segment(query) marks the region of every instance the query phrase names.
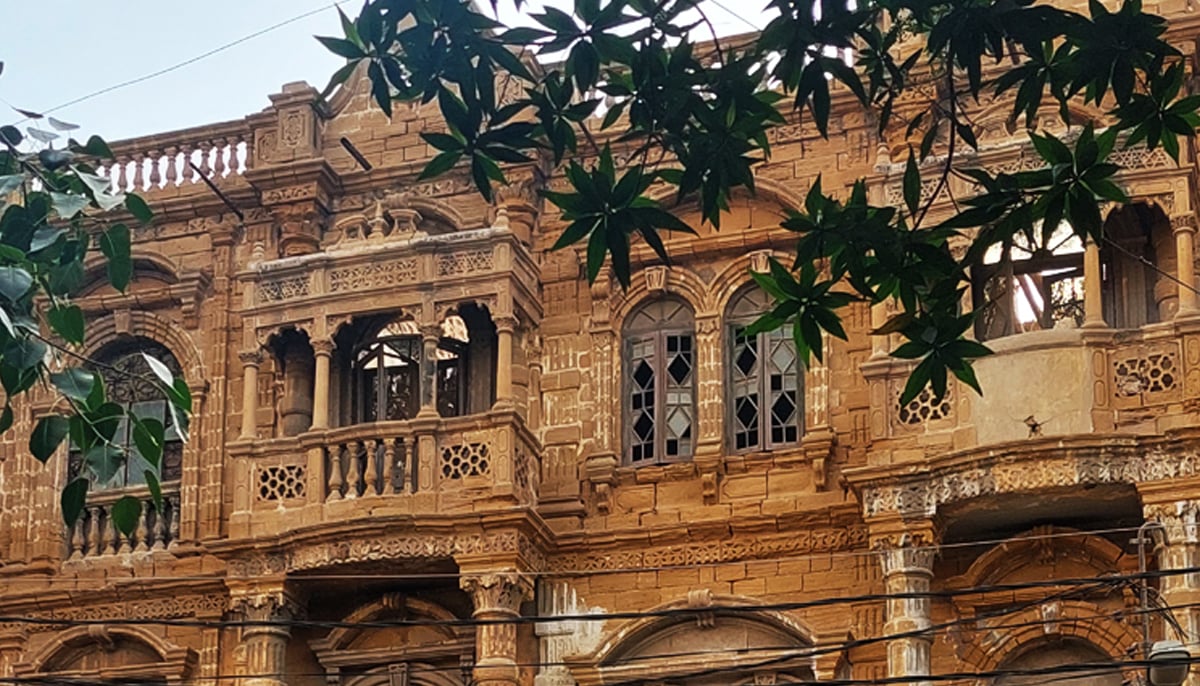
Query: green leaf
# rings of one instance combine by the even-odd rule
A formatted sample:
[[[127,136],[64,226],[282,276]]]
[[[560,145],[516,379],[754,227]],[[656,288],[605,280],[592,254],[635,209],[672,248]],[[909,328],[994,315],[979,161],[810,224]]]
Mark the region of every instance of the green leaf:
[[[111,520],[120,533],[126,536],[132,535],[140,518],[142,510],[141,502],[133,496],[125,495],[112,506],[110,513]]]
[[[143,475],[146,484],[150,492],[151,500],[156,511],[162,512],[163,506],[163,500],[161,486],[158,475],[153,470],[144,470]]]
[[[126,455],[120,448],[106,443],[90,448],[83,457],[83,462],[94,476],[97,484],[109,484],[113,479],[125,463]]]
[[[45,463],[55,452],[69,433],[69,420],[61,415],[53,414],[40,418],[31,435],[29,442],[31,454],[40,462]]]
[[[0,175],[0,201],[4,200],[9,194],[21,187],[25,180],[24,174],[12,174],[10,175]]]
[[[125,202],[126,208],[141,224],[146,225],[150,224],[153,218],[153,213],[145,201],[138,195],[134,193],[130,193],[125,196]]]
[[[315,36],[316,40],[318,41],[330,51],[339,56],[349,59],[357,59],[366,57],[366,53],[357,45],[349,40],[330,37]]]
[[[13,302],[17,301],[28,292],[33,283],[33,277],[23,268],[11,266],[2,266],[0,270],[0,295]]]
[[[50,375],[51,382],[63,395],[75,401],[84,402],[88,399],[92,392],[95,384],[95,374],[83,368],[70,368]]]
[[[919,208],[921,192],[921,184],[920,173],[913,153],[911,149],[906,164],[903,180],[903,193],[906,205],[909,211],[910,217],[915,217]]]
[[[83,344],[85,335],[85,322],[83,313],[80,307],[76,305],[58,305],[48,310],[47,319],[52,330],[68,342],[77,345]]]
[[[6,404],[2,412],[0,412],[0,435],[4,434],[13,426],[14,420],[14,414],[11,405]]]
[[[140,354],[158,380],[167,387],[171,387],[174,382],[174,376],[168,367],[163,363],[154,357],[145,353]]]
[[[87,494],[89,487],[89,481],[85,478],[76,478],[64,487],[60,495],[60,499],[64,521],[68,527],[73,527],[79,519],[85,507]]]
[[[165,429],[162,422],[152,417],[145,418],[135,418],[133,425],[133,439],[141,457],[156,467],[159,465],[165,443]]]
[[[90,202],[87,196],[73,193],[63,193],[52,191],[49,194],[56,213],[63,219],[72,219],[82,211]]]
[[[99,236],[99,247],[102,254],[108,259],[107,266],[107,272],[111,285],[120,292],[124,292],[132,278],[133,267],[131,253],[131,240],[129,228],[124,224],[115,224]]]

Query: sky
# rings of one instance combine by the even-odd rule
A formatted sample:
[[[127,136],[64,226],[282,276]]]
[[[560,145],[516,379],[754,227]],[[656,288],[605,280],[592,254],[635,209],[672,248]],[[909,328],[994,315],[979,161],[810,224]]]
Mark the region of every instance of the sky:
[[[95,133],[111,141],[241,118],[270,106],[268,95],[279,92],[284,83],[306,81],[320,90],[344,62],[313,40],[314,35],[342,35],[333,0],[0,0],[4,7],[5,37],[0,52],[4,68],[0,76],[0,124],[15,124],[24,118],[12,108],[44,112],[82,128],[69,134],[80,139]],[[709,11],[719,33],[741,33],[751,27],[736,15],[755,16],[761,0],[722,0]],[[63,107],[59,106],[101,90],[172,68],[192,59],[191,63],[151,78]],[[355,16],[360,2],[348,1],[339,3],[351,17]],[[236,41],[243,41],[213,55],[204,54]]]

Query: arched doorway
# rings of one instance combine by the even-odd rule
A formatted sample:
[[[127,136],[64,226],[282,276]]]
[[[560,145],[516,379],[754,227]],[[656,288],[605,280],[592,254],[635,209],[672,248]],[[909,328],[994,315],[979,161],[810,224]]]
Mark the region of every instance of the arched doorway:
[[[1075,638],[1037,644],[1008,657],[996,671],[1014,673],[998,677],[992,683],[996,686],[1029,686],[1046,684],[1051,678],[1056,686],[1121,686],[1125,678],[1119,669],[1082,669],[1082,665],[1110,663],[1114,659],[1089,642]],[[1081,671],[1074,673],[1059,668],[1079,665]]]

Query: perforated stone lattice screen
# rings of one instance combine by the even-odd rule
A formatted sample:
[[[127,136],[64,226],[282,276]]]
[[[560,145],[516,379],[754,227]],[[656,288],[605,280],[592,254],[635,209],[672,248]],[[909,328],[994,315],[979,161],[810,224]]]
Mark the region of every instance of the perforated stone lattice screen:
[[[934,394],[930,388],[926,387],[918,396],[905,405],[899,405],[899,393],[897,393],[897,419],[901,424],[911,426],[930,421],[943,419],[949,416],[952,409],[951,398],[953,392],[950,388],[940,402],[935,402]]]
[[[484,271],[489,271],[493,269],[493,256],[491,250],[474,250],[453,254],[439,255],[436,264],[436,269],[438,277],[461,275]]]
[[[1115,359],[1113,363],[1114,385],[1116,394],[1120,397],[1132,397],[1145,393],[1157,393],[1174,389],[1179,380],[1179,365],[1177,352],[1169,351]]]
[[[274,501],[304,498],[305,494],[306,467],[302,465],[285,465],[283,466],[267,466],[259,468],[258,477],[258,500],[263,501]]]
[[[309,295],[310,291],[308,275],[302,275],[277,279],[260,283],[256,290],[256,298],[258,302],[276,302]]]
[[[490,471],[490,454],[489,445],[482,443],[466,443],[446,447],[442,453],[442,471],[443,477],[451,479],[460,479],[466,477],[487,475]]]

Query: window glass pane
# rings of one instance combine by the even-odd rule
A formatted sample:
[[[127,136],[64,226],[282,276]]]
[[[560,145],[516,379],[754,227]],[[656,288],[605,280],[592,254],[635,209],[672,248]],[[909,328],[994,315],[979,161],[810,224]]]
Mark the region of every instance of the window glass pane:
[[[731,352],[732,388],[733,397],[732,402],[733,438],[735,450],[743,450],[760,446],[759,429],[760,404],[759,397],[760,380],[759,369],[758,336],[745,336],[744,327],[736,326],[731,330],[731,338],[733,343]]]
[[[691,334],[670,334],[665,337],[666,356],[665,361],[665,386],[666,396],[663,416],[665,421],[664,434],[664,455],[669,458],[690,456],[692,452],[692,444],[694,369],[693,338]]]
[[[628,389],[629,395],[626,423],[628,429],[630,449],[630,459],[636,463],[655,459],[655,388],[656,372],[655,339],[650,336],[629,341]]]
[[[763,333],[767,354],[763,360],[768,380],[767,396],[770,404],[768,408],[770,423],[770,444],[775,445],[795,443],[798,439],[799,416],[797,358],[794,341],[786,329]]]
[[[731,449],[738,451],[760,450],[799,442],[802,411],[801,377],[794,343],[787,327],[752,336],[745,336],[745,327],[771,308],[770,298],[760,289],[751,285],[734,298],[729,307],[729,319],[734,323],[729,332],[726,365],[729,382],[728,415]]]

